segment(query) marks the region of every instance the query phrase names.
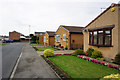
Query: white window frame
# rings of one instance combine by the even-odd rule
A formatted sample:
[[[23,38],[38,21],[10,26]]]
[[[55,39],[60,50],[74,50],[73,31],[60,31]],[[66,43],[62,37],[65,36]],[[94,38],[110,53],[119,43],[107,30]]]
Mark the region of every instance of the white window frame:
[[[56,42],[60,42],[60,34],[57,34],[56,37]]]
[[[44,36],[44,42],[46,42],[46,36]]]
[[[63,41],[66,41],[66,34],[67,33],[63,34]]]
[[[48,40],[48,35],[47,37],[47,42]]]

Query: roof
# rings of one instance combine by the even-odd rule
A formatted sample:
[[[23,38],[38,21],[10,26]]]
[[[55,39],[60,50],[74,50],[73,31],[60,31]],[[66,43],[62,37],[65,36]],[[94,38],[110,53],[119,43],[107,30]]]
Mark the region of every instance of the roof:
[[[54,36],[55,32],[53,31],[46,31],[50,37]]]
[[[120,4],[118,4],[112,3],[111,6],[110,6],[104,11],[93,20],[88,24],[85,28],[89,26],[91,24],[101,16],[111,8],[115,6],[120,6]]]
[[[65,28],[68,32],[73,33],[82,33],[82,32],[84,28],[85,27],[73,26],[69,26],[61,25],[61,27]]]
[[[23,36],[25,35],[21,33],[16,31],[12,31],[18,33],[22,36]]]
[[[44,34],[46,32],[35,32],[35,34],[40,34],[40,33]]]

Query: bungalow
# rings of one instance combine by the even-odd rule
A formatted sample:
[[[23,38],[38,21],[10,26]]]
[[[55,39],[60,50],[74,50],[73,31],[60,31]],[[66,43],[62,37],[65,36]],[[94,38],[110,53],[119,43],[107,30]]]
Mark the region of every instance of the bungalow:
[[[39,44],[44,44],[44,40],[43,42],[44,38],[44,36],[45,32],[36,32],[37,34],[35,35],[39,37]]]
[[[83,36],[82,29],[83,31],[84,27],[68,26],[60,25],[55,34],[55,46],[62,46],[62,47],[70,49],[83,48]]]
[[[44,35],[44,45],[49,46],[50,46],[54,45],[55,39],[54,41],[54,36],[55,32],[51,31],[46,31]]]
[[[102,52],[103,56],[106,60],[110,60],[115,58],[113,57],[117,56],[115,55],[119,53],[120,55],[120,4],[112,4],[112,5],[108,7],[108,8],[92,21],[85,27],[84,32],[84,51],[87,51],[88,48],[92,48],[98,50]]]

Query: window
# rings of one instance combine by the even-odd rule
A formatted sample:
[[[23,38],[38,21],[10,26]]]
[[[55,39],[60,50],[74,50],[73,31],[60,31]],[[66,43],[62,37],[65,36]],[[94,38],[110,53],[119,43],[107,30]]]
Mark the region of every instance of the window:
[[[97,44],[97,31],[94,31],[93,36],[94,36],[93,41],[94,39],[94,44]]]
[[[48,40],[48,35],[47,37],[47,42]]]
[[[112,34],[112,29],[103,29],[101,30],[97,30],[89,31],[89,43],[90,45],[99,46],[112,46],[112,36],[111,32]]]
[[[46,42],[46,36],[44,36],[44,42]]]
[[[63,34],[63,41],[66,41],[66,34]]]
[[[73,44],[75,41],[76,40],[72,40]]]
[[[103,31],[98,31],[98,43],[99,45],[103,45]]]
[[[56,37],[56,42],[60,42],[60,34],[57,34]]]
[[[92,32],[89,32],[89,44],[92,44]]]
[[[110,31],[105,31],[105,45],[111,45],[111,31],[109,30]]]

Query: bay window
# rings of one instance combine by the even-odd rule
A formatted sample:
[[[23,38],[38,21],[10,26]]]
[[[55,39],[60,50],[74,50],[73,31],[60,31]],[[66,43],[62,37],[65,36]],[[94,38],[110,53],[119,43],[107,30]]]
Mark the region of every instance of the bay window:
[[[89,29],[89,45],[91,45],[101,47],[99,46],[103,47],[101,46],[105,47],[103,46],[109,47],[110,46],[111,48],[112,44],[112,28],[115,26],[108,26],[108,28],[105,27],[104,29],[104,27],[100,28],[96,29],[98,28],[93,29]]]

